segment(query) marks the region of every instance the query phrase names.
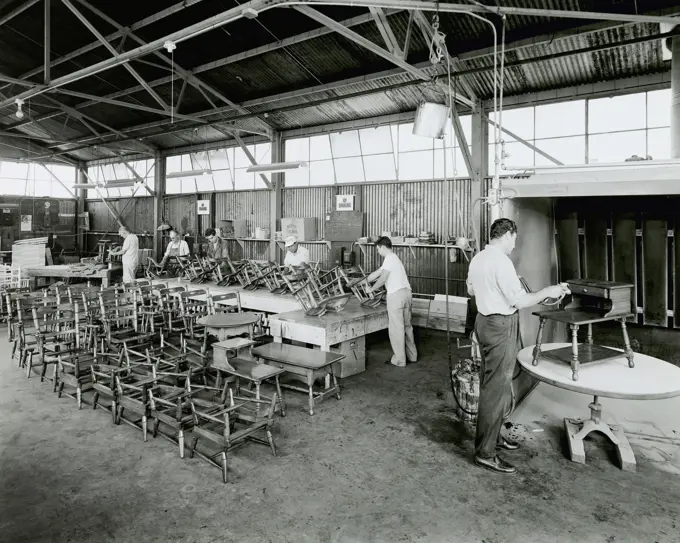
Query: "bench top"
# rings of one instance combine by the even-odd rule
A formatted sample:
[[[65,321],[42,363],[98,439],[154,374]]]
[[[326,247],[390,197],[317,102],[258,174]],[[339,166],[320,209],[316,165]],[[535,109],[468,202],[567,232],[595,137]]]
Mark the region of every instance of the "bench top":
[[[252,355],[267,360],[281,363],[308,369],[319,369],[344,359],[345,355],[337,353],[321,351],[293,345],[278,343],[271,343],[252,349]]]
[[[227,328],[238,327],[257,323],[259,316],[253,313],[218,313],[213,315],[204,316],[198,319],[197,324],[212,328]]]
[[[284,369],[278,368],[265,364],[259,364],[254,361],[237,358],[231,358],[228,363],[235,369],[231,370],[228,370],[228,373],[250,380],[257,381],[269,379],[284,372]]]

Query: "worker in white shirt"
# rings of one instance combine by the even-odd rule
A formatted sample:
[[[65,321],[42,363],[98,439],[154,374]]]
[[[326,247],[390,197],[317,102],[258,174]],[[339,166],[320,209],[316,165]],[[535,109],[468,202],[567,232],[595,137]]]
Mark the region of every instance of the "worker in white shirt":
[[[468,293],[475,297],[478,311],[475,323],[475,333],[479,342],[481,354],[480,389],[475,447],[475,463],[497,473],[513,474],[517,469],[496,454],[496,449],[515,450],[519,448],[519,444],[501,436],[501,426],[512,407],[512,379],[520,346],[519,314],[518,310],[536,305],[547,298],[559,298],[569,292],[566,285],[549,286],[535,293],[527,292],[522,285],[509,255],[515,247],[518,226],[511,220],[503,218],[494,221],[490,229],[490,243],[470,261],[467,282]]]
[[[125,227],[121,226],[118,233],[124,240],[122,248],[110,251],[109,255],[122,255],[123,279],[124,283],[134,282],[136,278],[136,272],[139,261],[139,240],[137,236],[133,234]]]
[[[368,277],[368,281],[375,284],[367,289],[369,293],[380,288],[384,285],[387,293],[388,329],[390,341],[394,354],[387,362],[399,367],[405,367],[408,362],[416,362],[418,354],[415,343],[411,321],[412,313],[412,291],[403,264],[393,251],[391,240],[386,237],[380,237],[376,243],[378,252],[384,259],[382,266]]]
[[[190,252],[189,246],[185,240],[181,239],[177,231],[173,229],[169,233],[170,241],[166,249],[161,265],[164,268],[169,258],[179,256],[188,256]]]
[[[290,236],[285,239],[285,246],[287,250],[284,260],[284,267],[299,266],[305,263],[310,264],[309,250],[304,247],[299,246],[297,238],[294,236]]]

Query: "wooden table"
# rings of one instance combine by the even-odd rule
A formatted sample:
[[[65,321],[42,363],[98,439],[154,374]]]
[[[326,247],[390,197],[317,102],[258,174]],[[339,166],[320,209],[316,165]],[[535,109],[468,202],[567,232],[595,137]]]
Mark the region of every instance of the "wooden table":
[[[111,284],[114,276],[118,274],[122,271],[122,265],[113,263],[111,269],[106,268],[97,270],[93,273],[87,273],[88,269],[79,267],[74,268],[69,265],[55,265],[32,268],[26,268],[22,270],[22,274],[25,274],[30,280],[29,285],[32,290],[36,290],[37,277],[68,278],[101,279],[103,288],[108,288]]]
[[[351,300],[340,313],[327,313],[320,317],[308,316],[301,310],[271,316],[269,320],[270,332],[276,343],[281,343],[283,339],[288,339],[314,345],[324,352],[336,351],[344,355],[338,376],[345,378],[365,370],[365,335],[387,328],[388,319],[386,306],[382,305],[376,308],[361,306],[358,300]]]
[[[281,382],[281,387],[308,393],[309,399],[309,415],[314,415],[314,400],[323,400],[329,395],[334,393],[337,399],[340,400],[340,390],[336,378],[333,365],[343,359],[345,355],[320,351],[292,345],[277,343],[270,343],[265,345],[252,349],[252,355],[281,368],[293,375],[301,377],[306,381],[307,389]],[[322,392],[314,391],[314,382],[321,378],[325,379],[328,374],[332,380],[333,387],[328,387]]]
[[[253,334],[253,326],[259,319],[257,315],[252,313],[216,313],[218,314],[204,316],[198,319],[197,324],[206,327],[206,332],[217,337],[219,341],[223,341],[229,338],[243,334],[247,334],[251,338]]]
[[[590,404],[591,418],[586,420],[565,418],[564,422],[568,438],[571,460],[578,463],[585,463],[585,454],[583,441],[592,431],[598,431],[607,436],[616,446],[622,470],[636,472],[636,461],[629,443],[620,425],[608,424],[602,421],[602,407],[598,400],[600,396],[604,397],[633,400],[654,400],[680,396],[680,369],[672,364],[637,352],[635,356],[636,368],[631,370],[624,350],[616,349],[619,353],[619,357],[591,365],[582,366],[579,381],[572,380],[570,365],[543,356],[537,366],[532,365],[533,353],[533,346],[522,349],[518,355],[518,360],[524,371],[539,380],[556,387],[575,392],[594,396],[594,401]],[[567,343],[547,343],[542,346],[542,350],[546,352],[571,346]]]

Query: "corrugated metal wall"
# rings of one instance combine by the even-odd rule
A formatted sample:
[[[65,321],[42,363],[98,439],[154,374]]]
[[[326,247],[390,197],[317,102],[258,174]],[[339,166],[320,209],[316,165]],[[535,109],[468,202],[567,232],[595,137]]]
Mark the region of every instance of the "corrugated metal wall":
[[[180,235],[186,235],[195,236],[197,233],[197,206],[198,194],[189,194],[191,195],[171,196],[167,196],[164,205],[164,216],[168,223],[178,230]]]
[[[153,232],[155,228],[154,221],[154,197],[143,197],[116,199],[107,199],[108,203],[119,212],[124,223],[132,232],[138,235],[140,242],[140,248],[152,248]],[[91,232],[87,234],[87,250],[90,254],[96,251],[97,242],[101,239],[120,241],[117,236],[118,225],[116,220],[110,212],[104,202],[100,200],[86,200],[85,209],[90,215],[90,228]],[[104,235],[107,231],[110,234]]]
[[[257,190],[255,191],[245,191],[223,192],[215,194],[215,217],[217,226],[220,225],[219,221],[225,219],[247,220],[249,229],[252,236],[256,227],[265,228],[269,228],[270,222],[270,203],[271,193],[266,190]]]
[[[359,185],[333,185],[335,186],[323,187],[291,188],[282,190],[282,218],[288,218],[292,217],[301,218],[317,217],[317,232],[319,239],[323,239],[325,224],[325,215],[335,209],[334,195],[354,194],[358,195],[363,187]]]

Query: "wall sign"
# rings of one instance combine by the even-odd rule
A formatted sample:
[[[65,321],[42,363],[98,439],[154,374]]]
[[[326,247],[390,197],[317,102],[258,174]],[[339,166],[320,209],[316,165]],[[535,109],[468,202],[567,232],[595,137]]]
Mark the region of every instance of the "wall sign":
[[[210,213],[210,200],[198,200],[197,203],[197,214],[200,215],[209,215]]]
[[[32,230],[32,215],[21,215],[21,222],[20,231],[25,232],[31,232]]]
[[[336,195],[336,211],[354,211],[354,203],[355,195]]]

